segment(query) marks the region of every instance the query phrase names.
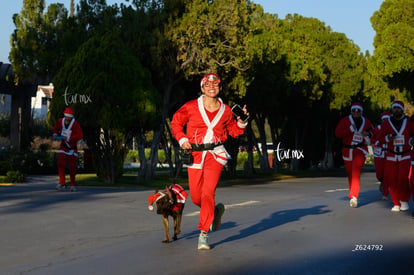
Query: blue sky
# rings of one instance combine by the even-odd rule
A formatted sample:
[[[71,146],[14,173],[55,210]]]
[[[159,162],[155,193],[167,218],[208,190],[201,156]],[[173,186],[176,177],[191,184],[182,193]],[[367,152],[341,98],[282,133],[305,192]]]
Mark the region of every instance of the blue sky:
[[[312,17],[317,18],[332,28],[333,31],[343,33],[356,44],[359,46],[362,52],[368,50],[373,54],[373,46],[372,44],[375,34],[370,22],[370,18],[375,11],[379,9],[383,0],[300,0],[252,0],[263,7],[266,13],[278,14],[279,18],[285,18],[286,14],[292,14],[296,13],[306,17]],[[10,36],[15,27],[12,21],[12,17],[14,13],[20,13],[22,6],[23,0],[1,0],[0,13],[0,62],[9,63],[8,58],[10,47]],[[58,2],[62,3],[69,9],[70,0],[58,0],[50,1],[46,0],[46,5]],[[122,0],[107,0],[107,4],[120,3],[127,3]],[[79,1],[75,0],[75,4]]]
[[[372,27],[370,19],[374,12],[378,10],[384,0],[252,0],[256,3],[259,4],[264,8],[265,12],[276,14],[282,19],[288,14],[298,14],[303,16],[316,18],[325,23],[325,25],[330,26],[333,31],[343,33],[356,44],[357,44],[362,52],[369,50],[372,55],[374,48],[372,44],[375,36],[375,32]]]

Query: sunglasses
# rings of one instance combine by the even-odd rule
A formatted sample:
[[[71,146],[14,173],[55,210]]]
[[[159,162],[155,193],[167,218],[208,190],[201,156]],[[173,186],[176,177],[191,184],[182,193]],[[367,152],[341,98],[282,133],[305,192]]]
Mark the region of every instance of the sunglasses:
[[[351,110],[353,112],[357,112],[355,113],[361,112],[361,110],[356,108]]]
[[[209,86],[215,87],[219,86],[219,82],[217,81],[206,81],[204,84],[205,87],[211,87]]]

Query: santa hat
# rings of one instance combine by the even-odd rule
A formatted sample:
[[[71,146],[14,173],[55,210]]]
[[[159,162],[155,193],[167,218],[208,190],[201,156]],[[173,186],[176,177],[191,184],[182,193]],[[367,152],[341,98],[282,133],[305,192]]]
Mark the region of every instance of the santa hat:
[[[165,196],[165,194],[160,192],[158,192],[152,195],[148,196],[148,202],[149,204],[148,209],[151,211],[155,210],[154,209],[153,204],[157,202],[160,199]]]
[[[351,106],[351,111],[354,109],[358,109],[362,112],[363,111],[363,107],[360,103],[356,102],[355,104],[354,102]]]
[[[381,120],[388,119],[390,118],[390,113],[388,111],[384,111],[381,116]]]
[[[200,86],[203,87],[206,81],[212,81],[216,80],[219,84],[221,82],[220,78],[217,74],[211,73],[207,73],[209,74],[204,75],[200,82]]]
[[[64,113],[63,111],[64,116],[69,117],[74,117],[74,111],[71,107],[67,107],[64,111]]]
[[[391,107],[393,108],[397,108],[395,107],[401,108],[402,111],[404,111],[404,103],[402,101],[396,100],[392,103]]]

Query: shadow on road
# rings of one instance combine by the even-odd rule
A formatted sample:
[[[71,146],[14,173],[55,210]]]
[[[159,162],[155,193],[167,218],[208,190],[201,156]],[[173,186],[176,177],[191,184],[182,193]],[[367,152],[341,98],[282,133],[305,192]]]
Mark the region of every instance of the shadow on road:
[[[32,184],[18,184],[8,187],[1,187],[0,196],[0,213],[5,214],[24,212],[31,212],[47,210],[57,204],[72,202],[88,201],[105,199],[105,196],[110,196],[108,195],[119,193],[144,191],[145,190],[133,189],[84,187],[80,187],[77,192],[70,192],[68,185],[64,192],[55,190],[55,185],[40,183],[34,183]]]
[[[362,191],[359,193],[358,200],[358,208],[377,202],[382,200],[382,194],[377,190],[379,189],[372,189],[370,190]],[[345,201],[349,201],[350,200],[348,196],[344,196],[341,200]],[[384,205],[388,205],[385,201],[384,204]],[[392,206],[391,204],[390,209]]]
[[[332,211],[323,209],[327,205],[320,205],[309,208],[305,208],[286,210],[278,211],[274,213],[267,218],[262,219],[261,221],[251,226],[241,230],[238,234],[227,238],[217,243],[212,245],[215,246],[225,243],[245,238],[264,231],[281,225],[300,220],[303,217],[311,215],[318,215],[328,213]],[[226,227],[226,224],[221,225]]]

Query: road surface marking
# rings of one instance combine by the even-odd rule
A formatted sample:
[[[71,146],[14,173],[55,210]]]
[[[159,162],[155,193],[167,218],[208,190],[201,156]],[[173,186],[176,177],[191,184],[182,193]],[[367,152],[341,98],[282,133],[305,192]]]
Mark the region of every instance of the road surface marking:
[[[247,202],[238,203],[234,204],[226,205],[225,206],[226,209],[236,207],[249,205],[254,204],[260,203],[260,201],[245,201]],[[195,216],[199,214],[201,212],[199,211],[196,211],[192,212],[184,215],[187,216]]]
[[[344,189],[338,189],[328,190],[324,191],[329,193],[332,192],[336,192],[347,191],[350,189],[346,188],[342,188]]]

